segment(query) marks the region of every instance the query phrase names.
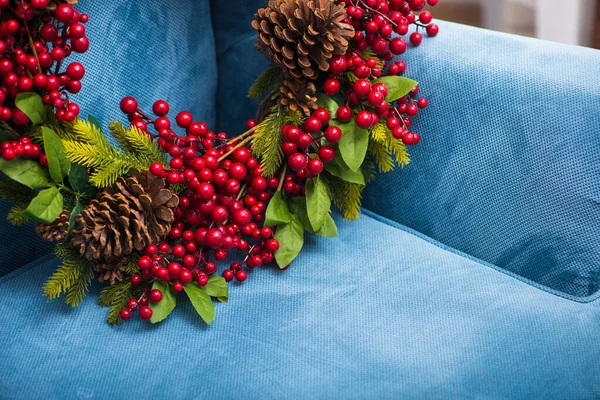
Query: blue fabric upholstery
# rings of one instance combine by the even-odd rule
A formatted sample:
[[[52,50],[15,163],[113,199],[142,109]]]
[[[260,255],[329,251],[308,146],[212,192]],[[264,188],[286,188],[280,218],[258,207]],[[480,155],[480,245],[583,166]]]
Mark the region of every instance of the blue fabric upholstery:
[[[487,398],[551,398],[590,399],[600,397],[600,344],[596,338],[600,319],[599,301],[581,303],[553,295],[424,239],[410,231],[379,221],[368,214],[356,222],[339,221],[340,237],[332,239],[310,237],[301,256],[287,272],[265,267],[251,272],[248,282],[231,287],[229,304],[218,304],[215,322],[207,329],[184,296],[178,296],[178,306],[164,323],[153,326],[136,319],[112,329],[101,320],[102,311],[95,303],[97,288],[78,310],[43,299],[39,287],[56,266],[56,260],[44,259],[0,280],[0,372],[0,398],[20,399],[37,398],[144,398],[148,397],[246,399],[295,398]]]
[[[432,237],[448,245],[565,294],[583,298],[594,294],[600,287],[600,162],[600,112],[597,106],[600,100],[600,51],[550,43],[441,22],[441,34],[434,39],[426,39],[419,48],[411,48],[403,57],[409,66],[405,75],[422,81],[421,94],[429,99],[431,106],[414,119],[414,126],[422,135],[422,144],[411,149],[413,164],[403,171],[378,177],[365,193],[365,207]],[[225,46],[219,50],[220,68],[219,103],[235,118],[219,117],[220,129],[232,127],[232,122],[251,117],[257,105],[241,99],[254,79],[264,67],[263,56],[257,52],[249,53],[248,49],[256,37],[249,26],[243,25],[232,32],[216,35]],[[255,0],[252,6],[240,0],[238,10],[249,20],[261,1]],[[246,67],[242,72],[225,67],[242,58]]]
[[[82,116],[93,115],[105,126],[114,119],[127,121],[119,108],[119,102],[124,96],[131,95],[137,98],[141,107],[149,112],[154,101],[163,98],[170,102],[172,113],[187,110],[191,111],[197,120],[202,120],[214,127],[216,116],[216,67],[215,48],[208,1],[186,0],[178,1],[177,7],[169,7],[170,2],[164,0],[145,2],[140,0],[109,2],[98,0],[85,0],[77,8],[91,16],[86,29],[92,45],[87,53],[73,56],[72,61],[80,61],[86,66],[86,74],[83,80],[84,89],[72,98],[80,103]],[[14,228],[3,221],[0,236],[3,245],[0,249],[0,276],[5,274],[38,258],[50,250],[50,246],[35,236],[31,226]],[[9,205],[3,202],[0,206],[0,215],[7,216]]]

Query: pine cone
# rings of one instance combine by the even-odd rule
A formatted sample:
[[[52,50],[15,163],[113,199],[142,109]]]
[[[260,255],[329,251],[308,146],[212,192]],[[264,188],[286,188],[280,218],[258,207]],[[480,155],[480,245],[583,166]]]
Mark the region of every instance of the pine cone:
[[[352,26],[343,22],[347,15],[344,3],[337,4],[332,0],[270,0],[267,7],[259,9],[251,26],[257,31],[259,39],[255,44],[256,48],[264,54],[267,59],[284,70],[288,79],[297,79],[305,78],[313,80],[318,78],[318,71],[328,71],[329,67],[328,61],[334,55],[342,55],[346,53],[349,43],[355,32]]]
[[[280,89],[281,97],[280,101],[283,106],[288,106],[291,111],[301,110],[306,116],[310,116],[312,110],[318,109],[317,98],[315,97],[316,89],[315,85],[311,82],[301,81],[293,81],[285,80]]]
[[[148,244],[157,243],[167,236],[174,220],[174,211],[179,201],[178,197],[165,187],[165,181],[161,178],[156,177],[147,171],[141,172],[132,168],[129,178],[123,177],[118,178],[114,188],[105,188],[75,219],[77,226],[72,230],[72,243],[80,248],[80,254],[89,260],[100,260],[104,262],[113,264],[134,251],[142,251]]]
[[[70,212],[67,210],[63,210],[56,220],[51,223],[36,223],[35,228],[36,233],[43,239],[47,241],[53,242],[60,241],[66,238],[68,232],[70,220]]]
[[[118,281],[122,281],[125,273],[126,263],[122,262],[117,263],[103,264],[97,264],[95,267],[96,274],[98,275],[98,281],[101,283],[108,282],[112,286]]]

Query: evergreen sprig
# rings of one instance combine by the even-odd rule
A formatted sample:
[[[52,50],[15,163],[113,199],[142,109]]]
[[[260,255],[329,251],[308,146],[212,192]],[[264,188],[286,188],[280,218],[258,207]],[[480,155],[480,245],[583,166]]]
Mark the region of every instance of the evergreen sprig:
[[[19,226],[23,225],[29,222],[28,218],[24,216],[23,212],[24,212],[27,207],[22,205],[19,205],[12,207],[10,211],[8,212],[7,219],[10,223],[14,225]]]
[[[90,183],[99,188],[104,188],[113,184],[119,176],[126,174],[132,168],[146,169],[155,161],[166,161],[155,146],[155,144],[151,144],[147,137],[139,132],[136,128],[129,130],[120,130],[117,124],[112,124],[116,140],[127,144],[127,148],[122,150],[111,144],[107,138],[99,128],[88,121],[76,120],[73,124],[72,129],[73,135],[63,139],[66,154],[71,162],[86,166],[92,170],[90,177]]]
[[[278,171],[283,161],[282,145],[283,141],[281,131],[285,124],[301,125],[302,117],[301,113],[297,111],[292,111],[285,107],[279,106],[275,106],[263,121],[256,127],[255,134],[252,145],[252,150],[254,155],[261,160],[264,176],[271,177]]]
[[[268,92],[271,87],[280,82],[283,81],[283,71],[279,68],[273,65],[259,75],[256,80],[252,85],[249,90],[248,95],[251,99],[256,100],[260,99],[264,95]]]
[[[67,294],[65,302],[74,307],[80,304],[91,282],[93,275],[93,269],[89,263],[84,260],[80,260],[67,258],[62,263],[46,282],[43,287],[43,292],[46,297],[51,300],[55,299],[66,293]]]
[[[333,203],[342,213],[344,218],[350,220],[354,220],[358,219],[360,213],[362,192],[364,188],[364,185],[343,181],[340,179],[334,177],[330,177],[326,182],[329,195]]]

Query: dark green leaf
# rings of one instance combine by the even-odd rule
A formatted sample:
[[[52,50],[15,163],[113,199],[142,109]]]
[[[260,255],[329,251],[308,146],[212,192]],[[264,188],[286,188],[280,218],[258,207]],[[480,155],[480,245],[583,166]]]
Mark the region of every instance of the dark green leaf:
[[[319,93],[316,95],[317,99],[317,104],[320,108],[324,108],[328,110],[331,115],[332,118],[335,118],[337,110],[338,110],[339,106],[334,99],[322,93]]]
[[[194,282],[189,284],[184,285],[184,289],[197,312],[204,321],[209,325],[213,322],[215,314],[215,308],[210,296],[203,290]]]
[[[47,187],[50,185],[49,176],[47,170],[36,161],[19,158],[9,161],[0,158],[0,170],[10,178],[32,189]]]
[[[69,224],[68,233],[69,235],[71,231],[75,226],[75,217],[82,212],[84,208],[80,201],[78,199],[76,203],[76,204],[72,211],[71,212],[69,219]]]
[[[339,123],[336,121],[330,121],[330,125],[334,125],[339,126],[342,130],[342,137],[338,145],[341,156],[346,165],[353,171],[357,171],[361,166],[365,158],[368,149],[369,135],[367,130],[358,127],[354,119],[347,123]]]
[[[91,198],[95,195],[97,191],[94,187],[89,184],[89,178],[88,173],[86,167],[78,164],[72,164],[69,174],[69,182],[71,186],[74,190],[87,196]]]
[[[156,323],[161,321],[168,317],[168,316],[173,310],[176,306],[176,293],[170,287],[168,283],[161,280],[156,280],[151,288],[160,290],[162,292],[163,296],[161,301],[157,303],[150,302],[149,305],[153,311],[151,319],[150,318],[151,323]]]
[[[340,158],[335,158],[333,161],[325,164],[325,170],[331,174],[347,182],[355,183],[365,185],[365,179],[361,169],[353,171],[348,168],[339,165],[338,160]]]
[[[306,182],[306,200],[308,217],[311,225],[314,231],[318,231],[323,225],[326,218],[329,214],[331,206],[331,202],[328,194],[326,185],[317,177],[315,178],[309,178]]]
[[[29,218],[39,222],[50,223],[56,219],[63,210],[63,197],[56,186],[42,191],[31,201],[23,214]]]
[[[280,247],[275,253],[275,258],[279,267],[284,268],[292,262],[299,255],[304,243],[304,227],[299,217],[295,215],[292,215],[291,221],[284,225],[279,226],[274,237],[279,241]]]
[[[396,101],[397,100],[409,93],[412,89],[416,87],[418,83],[411,79],[399,76],[387,76],[378,79],[372,82],[373,84],[378,83],[382,83],[386,85],[388,89],[388,94],[385,100],[388,102]]]
[[[64,147],[61,140],[56,133],[47,127],[42,127],[44,147],[48,161],[48,167],[50,175],[54,182],[60,183],[69,173],[71,165],[65,154]]]
[[[218,299],[221,302],[228,302],[228,285],[224,278],[220,276],[214,275],[209,276],[208,284],[202,288],[207,294]]]
[[[268,226],[275,226],[280,224],[284,224],[289,222],[291,217],[289,211],[288,207],[283,197],[281,190],[278,190],[273,196],[269,202],[266,212],[265,220],[264,224]]]
[[[36,125],[43,123],[46,119],[46,110],[43,103],[41,96],[36,93],[32,92],[24,92],[17,95],[15,102],[16,107],[20,110],[25,114],[26,114],[33,124]]]
[[[101,126],[98,120],[93,116],[89,114],[88,115],[88,122],[99,129],[100,130],[102,130]]]
[[[305,230],[311,233],[315,233],[308,218],[306,199],[305,197],[296,197],[291,200],[289,204],[290,212],[299,218]]]
[[[337,228],[335,222],[329,213],[326,218],[322,227],[316,233],[317,235],[327,237],[336,237],[338,234]]]

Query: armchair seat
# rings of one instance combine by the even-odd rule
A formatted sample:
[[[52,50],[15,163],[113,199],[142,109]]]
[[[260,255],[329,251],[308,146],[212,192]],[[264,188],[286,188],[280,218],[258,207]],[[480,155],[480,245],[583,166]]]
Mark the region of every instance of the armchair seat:
[[[249,281],[231,288],[229,303],[218,305],[216,321],[208,328],[199,319],[185,296],[178,297],[179,304],[167,322],[154,326],[132,322],[113,329],[101,321],[96,287],[79,309],[45,301],[39,289],[58,262],[50,256],[16,271],[0,280],[0,337],[4,338],[0,351],[0,398],[146,398],[149,393],[176,398],[598,398],[600,394],[597,333],[600,322],[600,305],[597,301],[577,302],[548,292],[444,246],[391,221],[368,212],[356,222],[338,220],[340,236],[334,239],[310,238],[300,258],[285,272],[266,267],[252,272]]]

